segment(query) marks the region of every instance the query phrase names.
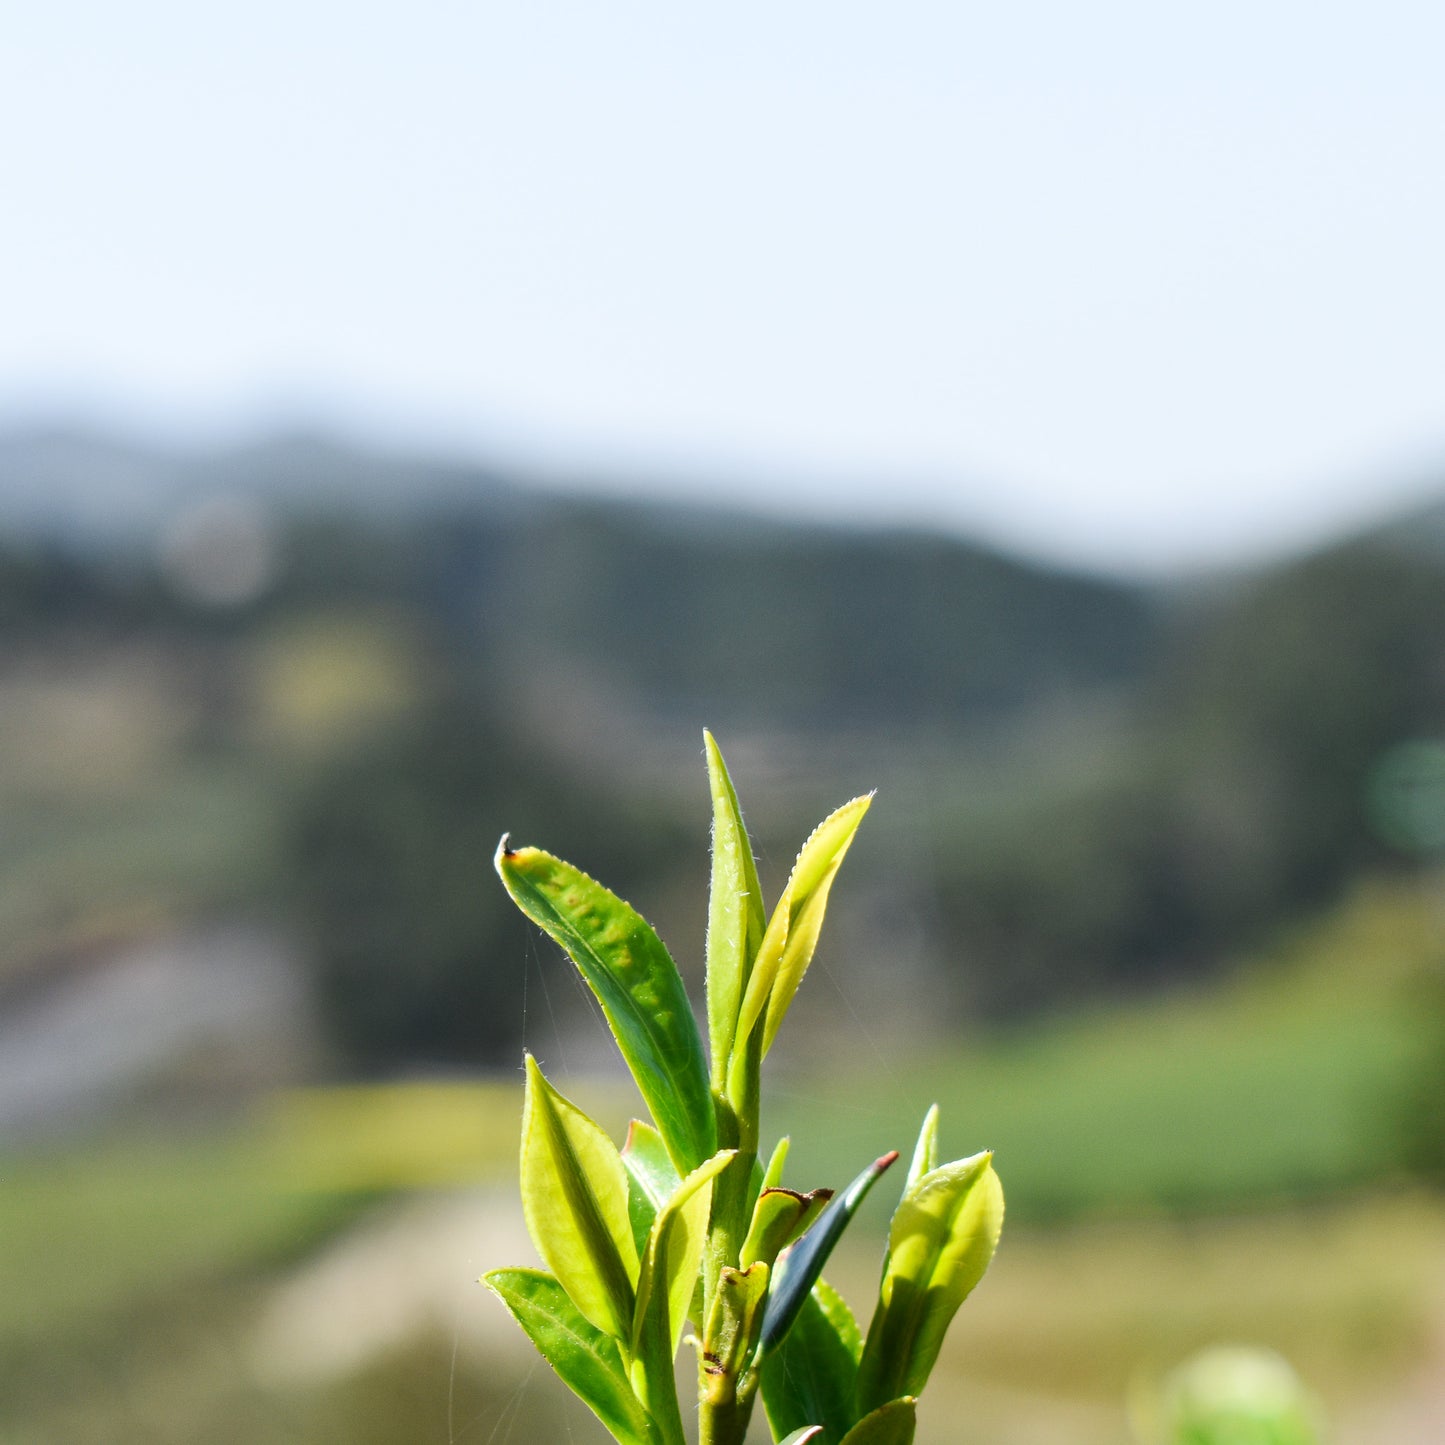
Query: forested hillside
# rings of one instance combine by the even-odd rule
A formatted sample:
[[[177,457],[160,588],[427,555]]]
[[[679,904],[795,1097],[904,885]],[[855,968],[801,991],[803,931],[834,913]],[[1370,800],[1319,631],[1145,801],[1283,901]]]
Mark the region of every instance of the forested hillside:
[[[945,535],[790,525],[724,509],[650,506],[542,491],[488,472],[292,441],[221,454],[155,454],[86,437],[0,441],[0,609],[7,631],[0,706],[55,756],[16,760],[6,776],[16,849],[61,874],[78,849],[100,849],[105,866],[66,889],[63,921],[25,889],[14,975],[65,937],[127,927],[113,900],[148,898],[174,916],[248,908],[282,912],[304,940],[332,1036],[356,1065],[510,1058],[520,1017],[519,932],[488,879],[491,848],[504,828],[576,857],[655,914],[686,960],[699,921],[687,910],[702,864],[696,747],[704,724],[732,740],[745,767],[766,885],[775,886],[798,826],[841,788],[884,787],[864,840],[889,901],[861,896],[833,963],[865,991],[883,907],[897,956],[886,1008],[941,1027],[1209,972],[1225,954],[1332,896],[1359,870],[1408,866],[1371,814],[1372,780],[1400,744],[1445,733],[1445,571],[1418,528],[1381,532],[1249,575],[1173,589],[1060,572]],[[65,752],[79,697],[119,718],[100,755],[124,736],[145,762],[91,788]],[[210,585],[248,548],[254,564],[228,592]]]

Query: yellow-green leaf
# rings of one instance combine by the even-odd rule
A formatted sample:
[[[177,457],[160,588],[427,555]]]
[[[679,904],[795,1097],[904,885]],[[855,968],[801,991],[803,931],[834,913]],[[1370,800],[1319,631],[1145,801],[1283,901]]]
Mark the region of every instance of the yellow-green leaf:
[[[740,1261],[744,1266],[761,1261],[771,1266],[781,1250],[808,1226],[831,1198],[833,1191],[826,1189],[815,1190],[806,1195],[790,1190],[775,1187],[763,1189],[757,1200],[748,1234],[741,1249]]]
[[[640,1263],[628,1212],[628,1179],[620,1156],[603,1130],[548,1083],[532,1056],[527,1056],[521,1156],[521,1192],[525,1218],[537,1250],[584,1318],[599,1329],[622,1341],[630,1337]]]
[[[871,800],[871,794],[850,801],[830,815],[814,831],[801,850],[783,894],[767,926],[746,985],[735,1034],[734,1055],[762,1019],[762,1049],[767,1052],[813,956],[821,928],[832,882]]]
[[[914,1186],[924,1175],[938,1167],[938,1148],[939,1106],[935,1103],[926,1114],[916,1144],[905,1186],[905,1193]]]
[[[933,1366],[952,1316],[985,1272],[995,1252],[1003,1221],[1004,1199],[989,1151],[933,1169],[907,1188],[890,1228],[889,1257],[860,1367],[859,1406],[873,1409],[899,1396],[920,1394]]]
[[[709,1217],[713,1182],[735,1157],[735,1150],[721,1151],[685,1177],[654,1221],[642,1262],[630,1344],[633,1358],[629,1372],[634,1391],[669,1438],[682,1432],[672,1363],[694,1296]]]
[[[762,1175],[760,1189],[779,1188],[790,1147],[790,1137],[782,1136],[775,1146]]]
[[[640,1258],[645,1250],[647,1238],[657,1215],[681,1182],[659,1133],[644,1121],[633,1119],[621,1155],[630,1180],[629,1207],[634,1236]]]
[[[685,1177],[655,1219],[641,1264],[632,1340],[634,1353],[640,1353],[643,1334],[652,1330],[671,1342],[671,1354],[675,1354],[693,1297],[707,1229],[713,1181],[737,1155],[735,1150],[722,1150]]]
[[[503,1269],[490,1272],[483,1281],[503,1303],[561,1379],[588,1406],[616,1440],[627,1445],[660,1445],[661,1437],[643,1405],[632,1392],[616,1341],[585,1320],[555,1278],[539,1270]]]
[[[518,907],[564,948],[599,1001],[616,1040],[680,1174],[709,1158],[716,1148],[715,1115],[701,1040],[675,963],[650,925],[629,905],[576,868],[536,848],[510,849],[504,837],[494,860],[499,874]]]

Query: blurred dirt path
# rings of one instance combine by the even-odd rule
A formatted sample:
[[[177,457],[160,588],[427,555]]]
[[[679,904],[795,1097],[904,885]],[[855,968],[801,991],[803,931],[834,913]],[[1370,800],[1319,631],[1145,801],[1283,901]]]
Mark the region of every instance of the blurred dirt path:
[[[1404,1387],[1382,1401],[1357,1407],[1338,1422],[1338,1445],[1445,1445],[1445,1270],[1441,1270],[1442,1278],[1434,1294],[1435,1303],[1431,1313],[1426,1357]]]
[[[256,1325],[251,1356],[258,1377],[270,1384],[317,1384],[348,1375],[390,1351],[428,1334],[463,1343],[469,1351],[508,1352],[530,1363],[531,1347],[500,1305],[477,1280],[486,1269],[538,1263],[511,1188],[438,1195],[393,1204],[344,1235],[303,1264],[273,1292]]]

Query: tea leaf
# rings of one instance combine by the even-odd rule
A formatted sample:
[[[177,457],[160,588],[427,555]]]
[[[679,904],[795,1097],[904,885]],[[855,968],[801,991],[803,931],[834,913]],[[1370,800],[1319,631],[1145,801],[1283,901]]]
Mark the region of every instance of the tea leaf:
[[[763,1020],[762,1052],[767,1052],[813,956],[823,920],[832,882],[871,800],[871,794],[850,801],[830,815],[814,831],[801,850],[783,894],[767,926],[747,983],[737,1025],[733,1055],[737,1055],[737,1041],[746,1040],[759,1020]]]
[[[899,1156],[893,1151],[877,1160],[857,1176],[847,1189],[834,1198],[811,1229],[781,1255],[775,1268],[760,1339],[760,1351],[765,1355],[781,1342],[801,1309],[833,1248],[873,1184]]]
[[[632,1365],[630,1375],[633,1387],[668,1437],[681,1437],[681,1419],[676,1395],[673,1362],[694,1294],[708,1222],[713,1180],[735,1157],[734,1151],[722,1151],[683,1179],[654,1222],[642,1263],[631,1335]]]
[[[740,1252],[740,1261],[744,1266],[760,1261],[772,1265],[781,1250],[817,1216],[832,1197],[832,1190],[815,1190],[806,1195],[780,1188],[764,1188],[759,1195],[748,1232]]]
[[[660,1337],[670,1340],[675,1355],[692,1299],[707,1227],[713,1180],[735,1158],[735,1150],[721,1151],[683,1179],[654,1222],[641,1265],[632,1335],[634,1354],[639,1353],[644,1332],[656,1331]]]
[[[906,1396],[891,1401],[868,1414],[843,1437],[842,1445],[913,1445],[916,1428],[916,1397]]]
[[[595,1326],[618,1339],[629,1338],[640,1265],[629,1216],[627,1175],[620,1156],[602,1129],[548,1084],[531,1054],[527,1056],[521,1155],[521,1191],[525,1220],[539,1253],[584,1317]]]
[[[753,958],[763,937],[765,912],[750,842],[740,812],[737,797],[721,753],[710,732],[704,734],[713,809],[712,864],[706,951],[707,1000],[710,1048],[714,1087],[723,1089],[741,1001]]]
[[[501,1300],[558,1375],[591,1410],[614,1437],[627,1445],[661,1445],[661,1438],[643,1405],[632,1393],[617,1344],[583,1317],[556,1279],[540,1270],[502,1269],[487,1273],[483,1282]]]
[[[678,1174],[656,1129],[643,1121],[633,1119],[621,1156],[629,1178],[629,1211],[639,1256],[644,1252],[648,1236],[655,1218],[680,1183]]]
[[[764,1360],[760,1376],[765,1408],[774,1434],[792,1429],[801,1421],[819,1422],[831,1441],[839,1441],[856,1419],[856,1377],[861,1340],[856,1322],[841,1297],[820,1277],[780,1348]]]
[[[939,1148],[938,1142],[939,1106],[935,1103],[927,1112],[919,1133],[905,1186],[905,1193],[912,1189],[923,1176],[937,1167]]]
[[[839,1293],[821,1277],[814,1284],[810,1302],[816,1305],[822,1313],[834,1335],[846,1350],[855,1367],[860,1360],[863,1344],[862,1335],[851,1308]]]
[[[986,1152],[933,1169],[906,1190],[890,1228],[889,1257],[860,1366],[859,1405],[872,1408],[901,1395],[917,1395],[925,1384],[954,1313],[984,1273],[993,1256],[1001,1230],[1004,1204],[1001,1187],[992,1166],[992,1153]]]
[[[778,1141],[769,1159],[761,1179],[760,1190],[779,1187],[790,1148],[790,1138],[784,1135]]]
[[[565,949],[600,1002],[613,1033],[680,1174],[711,1156],[716,1147],[715,1117],[700,1037],[675,963],[650,925],[629,905],[571,865],[535,848],[511,850],[504,836],[495,859],[497,870],[518,907]]]

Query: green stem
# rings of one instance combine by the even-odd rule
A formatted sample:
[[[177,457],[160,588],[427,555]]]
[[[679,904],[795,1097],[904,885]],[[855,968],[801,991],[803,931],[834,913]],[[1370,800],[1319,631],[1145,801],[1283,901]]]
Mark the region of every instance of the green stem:
[[[752,1219],[754,1173],[758,1157],[762,1044],[762,1028],[757,1026],[748,1040],[742,1056],[729,1072],[729,1088],[715,1099],[720,1143],[726,1137],[738,1155],[717,1179],[704,1263],[704,1319],[708,1319],[722,1268],[740,1266],[740,1251]],[[699,1361],[699,1409],[700,1445],[742,1445],[753,1408],[752,1391],[739,1395],[737,1376],[709,1374],[705,1346]]]

